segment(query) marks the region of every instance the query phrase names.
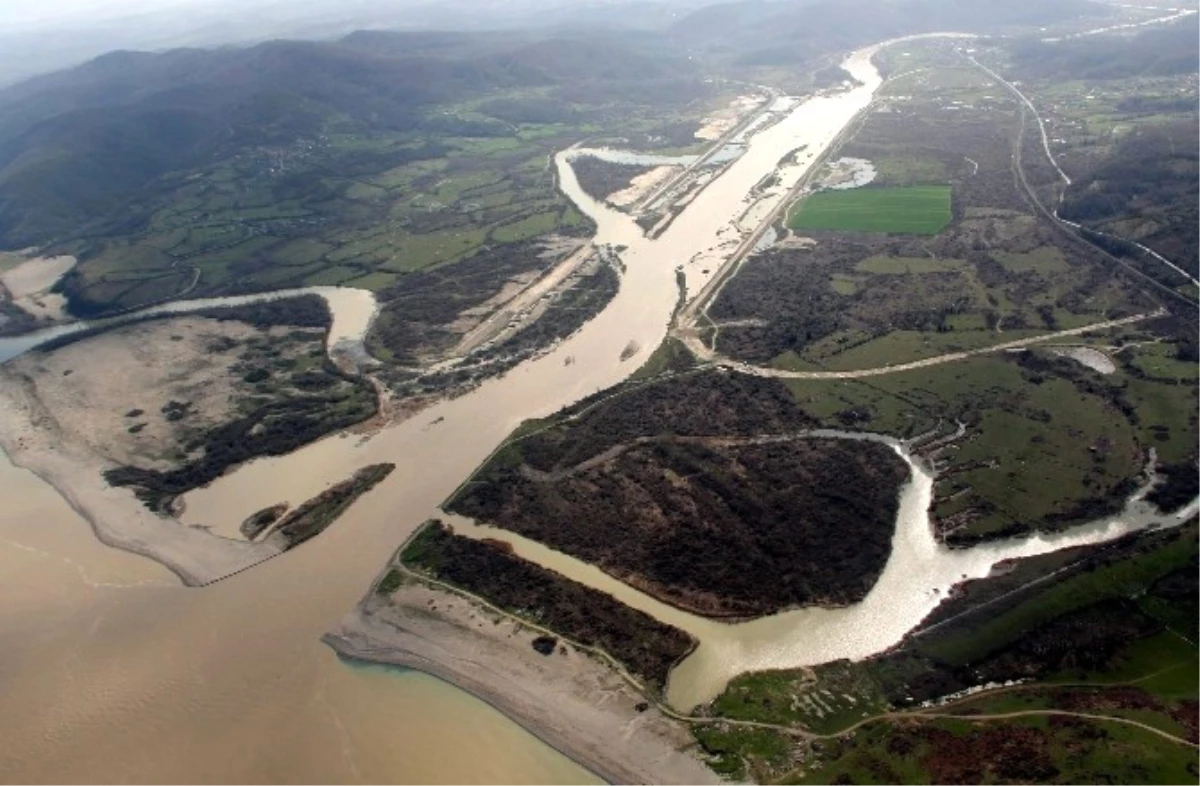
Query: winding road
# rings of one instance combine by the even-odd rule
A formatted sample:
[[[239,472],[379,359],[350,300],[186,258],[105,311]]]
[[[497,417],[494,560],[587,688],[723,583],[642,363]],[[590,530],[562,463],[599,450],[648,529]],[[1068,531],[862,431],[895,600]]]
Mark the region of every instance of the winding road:
[[[6,744],[0,767],[6,781],[248,781],[529,780],[560,781],[580,774],[528,747],[496,716],[435,681],[346,667],[318,639],[358,600],[383,559],[525,420],[553,414],[625,381],[634,367],[620,358],[632,338],[645,348],[659,345],[679,292],[673,270],[662,262],[665,247],[676,262],[720,243],[713,217],[730,216],[759,177],[756,149],[771,167],[781,154],[762,138],[816,133],[802,105],[790,127],[775,126],[750,143],[748,157],[730,166],[716,190],[709,186],[655,246],[645,241],[633,222],[595,210],[602,233],[597,242],[628,246],[623,286],[611,305],[555,350],[473,390],[363,439],[326,438],[290,454],[254,461],[189,494],[184,523],[237,519],[282,499],[308,499],[314,489],[370,463],[393,461],[398,470],[348,510],[317,542],[201,590],[183,590],[163,568],[92,540],[80,501],[69,502],[23,469],[0,465],[8,502],[0,534],[14,544],[0,573],[7,637],[0,662],[0,674],[9,675],[0,692],[0,729]],[[871,650],[923,616],[929,584],[987,572],[992,556],[937,553],[925,560],[901,564],[870,606],[806,616],[801,611],[772,626],[841,633],[839,656]],[[333,333],[348,340],[367,328],[375,303],[364,294],[343,327],[336,313]],[[567,164],[557,161],[574,198],[589,205]],[[63,558],[31,564],[26,549]],[[715,723],[717,719],[688,718],[663,707],[663,712],[691,723]],[[914,516],[913,534],[923,535],[924,519]],[[926,498],[913,494],[913,509],[926,507]],[[1078,537],[1108,537],[1107,527]],[[1073,541],[1055,540],[1043,548],[1058,548]],[[32,344],[8,345],[14,355]],[[752,649],[739,640],[730,652]],[[112,520],[125,521],[126,506]]]

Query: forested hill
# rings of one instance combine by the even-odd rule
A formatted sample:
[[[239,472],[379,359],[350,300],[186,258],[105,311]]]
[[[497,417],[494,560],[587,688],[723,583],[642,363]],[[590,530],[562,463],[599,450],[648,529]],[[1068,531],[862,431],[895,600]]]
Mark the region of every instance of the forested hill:
[[[319,133],[330,116],[346,116],[365,127],[404,128],[417,124],[422,106],[463,91],[483,89],[508,75],[423,57],[385,57],[334,44],[277,42],[239,51],[178,50],[162,54],[120,52],[109,54],[71,71],[42,78],[4,91],[0,104],[0,247],[17,247],[52,241],[78,227],[89,227],[118,212],[158,175],[193,167],[245,144],[285,144],[301,136]]]
[[[667,30],[655,32],[359,32],[333,42],[273,41],[249,48],[183,49],[162,53],[114,52],[71,70],[33,79],[0,91],[0,249],[137,232],[145,225],[147,205],[162,196],[165,175],[184,177],[254,146],[284,146],[337,129],[338,133],[426,132],[434,145],[439,135],[484,137],[512,129],[511,107],[497,105],[483,115],[432,110],[501,92],[537,87],[539,94],[520,107],[530,121],[562,122],[573,105],[636,102],[644,105],[689,96],[688,88],[707,76],[687,57],[698,52],[751,65],[805,62],[890,36],[950,28],[988,32],[1014,25],[1046,25],[1084,15],[1102,16],[1112,10],[1086,0],[992,2],[985,0],[803,0],[767,3],[752,1],[713,5],[687,15]],[[722,67],[709,56],[703,69]]]
[[[1049,43],[1038,40],[1019,40],[1012,48],[1012,74],[1018,79],[1114,79],[1139,76],[1166,76],[1196,72],[1200,56],[1200,17],[1193,15],[1160,28],[1150,28],[1133,36],[1119,37],[1114,36],[1092,37]]]
[[[772,2],[768,0],[742,0],[704,7],[688,15],[672,26],[672,34],[687,44],[745,65],[795,64],[894,37],[919,33],[951,31],[982,33],[1002,33],[1039,28],[1083,17],[1101,20],[1114,13],[1111,7],[1088,0],[1007,0],[998,3],[993,0],[797,0],[793,2]]]
[[[1118,234],[1133,235],[1193,275],[1200,275],[1200,233],[1200,214],[1198,210],[1200,162],[1197,152],[1200,129],[1194,117],[1150,125],[1128,134],[1107,154],[1076,176],[1066,194],[1060,212],[1066,218]]]
[[[166,174],[199,167],[253,145],[284,145],[325,132],[334,124],[341,132],[422,131],[486,136],[503,125],[496,119],[463,119],[430,112],[431,107],[519,87],[557,87],[620,94],[624,89],[693,79],[683,58],[663,55],[652,42],[634,35],[581,34],[566,38],[517,33],[357,33],[336,42],[275,41],[244,49],[176,50],[163,53],[115,52],[68,71],[39,77],[0,91],[0,249],[42,244],[73,235],[100,234],[136,218],[136,202]]]
[[[1107,139],[1097,136],[1070,170],[1073,179],[1060,211],[1064,217],[1119,236],[1135,237],[1195,276],[1199,273],[1198,240],[1197,178],[1200,168],[1197,146],[1200,139],[1195,92],[1178,83],[1169,91],[1148,87],[1155,78],[1194,76],[1200,56],[1200,20],[1194,15],[1161,28],[1151,28],[1131,36],[1096,36],[1054,43],[1019,41],[1012,45],[1009,57],[1012,77],[1037,85],[1080,80],[1101,90],[1116,90],[1124,94],[1111,108],[1123,125]]]

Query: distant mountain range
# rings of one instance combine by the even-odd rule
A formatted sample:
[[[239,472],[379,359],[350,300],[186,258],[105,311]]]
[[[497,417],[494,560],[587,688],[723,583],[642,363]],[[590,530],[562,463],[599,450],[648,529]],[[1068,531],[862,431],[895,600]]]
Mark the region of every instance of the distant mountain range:
[[[1113,13],[1112,7],[1089,0],[1006,0],[997,3],[978,0],[743,0],[706,6],[673,23],[670,34],[690,46],[700,47],[745,65],[796,64],[824,54],[851,49],[888,38],[918,33],[952,31],[983,33],[1025,32],[1080,17],[1102,18]]]
[[[167,4],[129,0],[86,14],[48,9],[27,19],[11,17],[0,30],[0,86],[79,63],[112,50],[129,49],[150,51],[231,45],[248,46],[270,39],[332,40],[357,30],[566,30],[593,29],[674,31],[701,43],[713,39],[768,50],[819,39],[831,43],[850,41],[879,29],[903,30],[929,19],[935,25],[976,28],[980,24],[1040,24],[1078,14],[1111,11],[1103,5],[1080,0],[981,2],[977,0],[753,0],[713,3],[709,0],[239,0],[175,0]],[[763,33],[775,43],[766,46],[754,33]]]
[[[228,45],[249,46],[271,39],[334,40],[356,30],[454,30],[575,29],[582,27],[638,30],[664,27],[708,0],[236,0],[147,0],[110,3],[88,15],[59,9],[58,4],[48,4],[45,13],[31,13],[26,20],[12,15],[0,29],[0,86],[54,70],[69,67],[107,52],[122,49],[162,51],[175,48],[205,48]]]
[[[196,168],[248,145],[284,144],[319,133],[331,118],[367,134],[374,130],[439,132],[446,119],[430,118],[429,108],[514,87],[570,86],[594,99],[648,96],[645,85],[704,77],[703,69],[770,64],[801,65],[870,42],[901,34],[953,29],[984,32],[1043,25],[1084,15],[1101,16],[1112,9],[1086,0],[797,0],[746,0],[694,9],[699,1],[567,3],[531,0],[510,3],[453,1],[390,6],[412,10],[415,18],[485,25],[525,18],[542,8],[540,29],[443,32],[355,32],[336,41],[272,41],[244,48],[178,49],[160,53],[116,51],[77,67],[0,89],[0,249],[37,245],[97,231],[118,222],[147,186],[166,173]],[[590,20],[604,26],[572,31],[545,27],[570,21],[577,27]],[[621,22],[659,27],[656,31],[611,30]],[[352,18],[367,6],[351,0],[343,17]],[[544,101],[546,112],[562,111],[567,102]],[[250,5],[248,26],[263,5]]]
[[[561,85],[619,91],[624,83],[690,78],[686,59],[666,55],[644,37],[604,35],[547,38],[531,34],[360,32],[336,42],[274,41],[243,49],[182,49],[163,53],[113,52],[71,70],[32,79],[0,91],[0,249],[47,243],[115,219],[152,180],[168,172],[194,168],[250,145],[281,145],[318,134],[332,118],[359,131],[440,131],[446,120],[427,115],[433,105],[482,96],[499,89]]]
[[[1014,46],[1013,73],[1017,78],[1108,79],[1136,76],[1162,76],[1195,72],[1200,61],[1200,25],[1195,14],[1161,27],[1149,27],[1133,35],[1116,38],[1088,36],[1072,40],[1050,43],[1034,40],[1021,41]]]

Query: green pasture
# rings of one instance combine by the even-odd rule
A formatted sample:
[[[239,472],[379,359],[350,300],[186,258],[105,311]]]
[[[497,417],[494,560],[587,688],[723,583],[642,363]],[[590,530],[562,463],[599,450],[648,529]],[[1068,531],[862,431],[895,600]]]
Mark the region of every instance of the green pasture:
[[[797,230],[824,230],[935,235],[951,221],[951,187],[943,185],[885,188],[864,188],[819,192],[803,199],[788,216],[788,227]]]

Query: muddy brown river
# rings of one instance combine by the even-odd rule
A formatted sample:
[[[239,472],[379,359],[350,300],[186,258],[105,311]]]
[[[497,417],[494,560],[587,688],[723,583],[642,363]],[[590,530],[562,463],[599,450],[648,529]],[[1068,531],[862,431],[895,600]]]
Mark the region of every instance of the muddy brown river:
[[[590,783],[595,778],[474,698],[422,673],[344,665],[316,639],[370,580],[379,556],[351,549],[362,561],[348,567],[321,549],[303,550],[244,575],[254,579],[196,590],[183,587],[170,572],[147,559],[105,547],[51,488],[0,458],[0,491],[6,503],[0,525],[0,712],[0,778],[5,781],[312,782],[487,782]]]
[[[167,570],[146,559],[101,546],[78,513],[33,475],[0,460],[0,630],[5,631],[0,661],[0,775],[4,781],[587,782],[595,778],[476,699],[422,674],[342,664],[318,638],[360,599],[395,548],[525,418],[544,415],[626,378],[662,339],[677,296],[675,267],[683,264],[690,293],[698,292],[740,238],[734,222],[747,208],[750,191],[784,156],[803,146],[818,154],[869,100],[880,82],[867,49],[853,54],[844,66],[863,83],[852,91],[802,102],[749,141],[743,154],[706,188],[656,241],[647,241],[628,216],[606,209],[583,195],[563,154],[556,160],[563,190],[598,223],[597,242],[626,246],[621,291],[605,311],[546,355],[368,439],[335,435],[287,456],[254,462],[187,496],[186,524],[236,520],[279,500],[303,500],[369,462],[393,461],[398,469],[319,538],[262,565],[202,589],[185,589]],[[707,693],[743,649],[713,646],[680,703]],[[926,593],[918,577],[888,585],[889,594]],[[770,665],[764,654],[788,650],[752,645],[750,664]],[[849,621],[867,632],[881,619],[868,613]],[[837,640],[837,630],[820,624],[811,635]],[[643,349],[631,359],[620,358],[631,341]],[[893,607],[883,603],[873,614],[888,615]],[[805,167],[794,166],[787,177],[799,178]]]

